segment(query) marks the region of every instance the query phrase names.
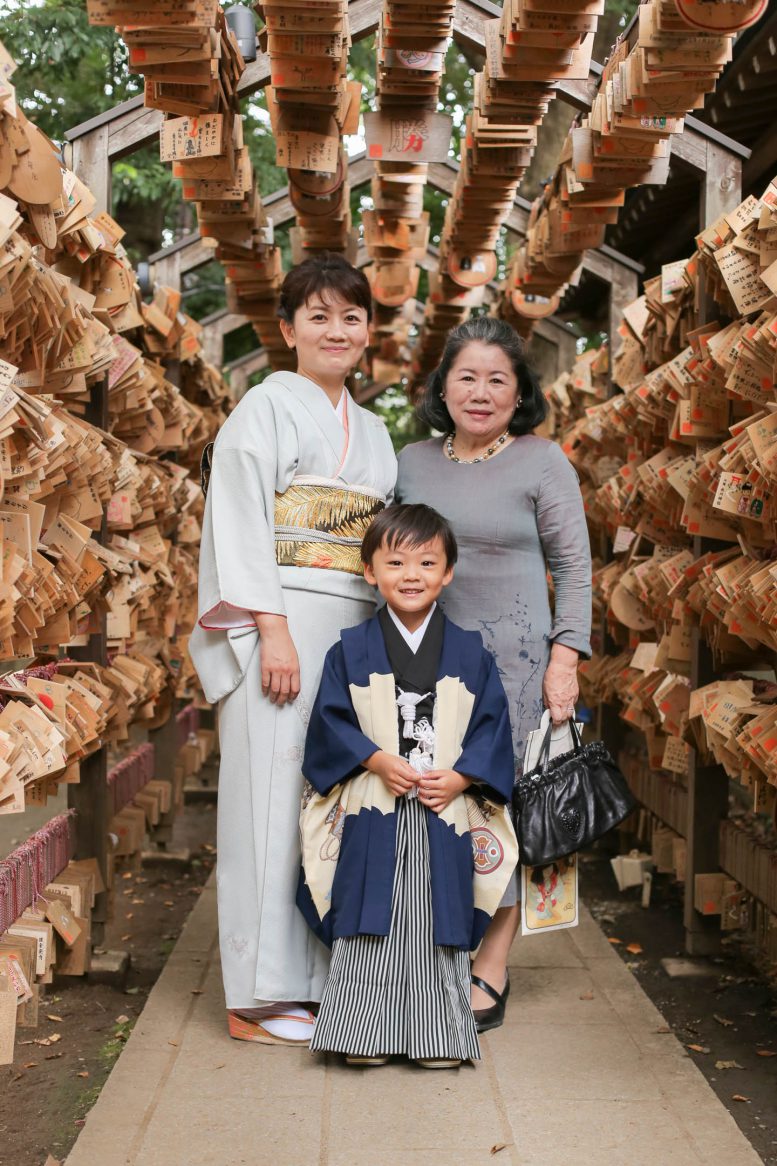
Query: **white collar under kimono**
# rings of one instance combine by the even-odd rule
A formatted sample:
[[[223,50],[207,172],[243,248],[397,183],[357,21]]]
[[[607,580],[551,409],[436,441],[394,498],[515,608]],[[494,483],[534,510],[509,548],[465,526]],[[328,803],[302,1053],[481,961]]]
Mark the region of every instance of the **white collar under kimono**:
[[[418,651],[428,628],[431,619],[437,606],[435,601],[422,624],[413,632],[409,631],[387,603],[386,606],[390,617],[402,636],[404,640],[414,654]]]

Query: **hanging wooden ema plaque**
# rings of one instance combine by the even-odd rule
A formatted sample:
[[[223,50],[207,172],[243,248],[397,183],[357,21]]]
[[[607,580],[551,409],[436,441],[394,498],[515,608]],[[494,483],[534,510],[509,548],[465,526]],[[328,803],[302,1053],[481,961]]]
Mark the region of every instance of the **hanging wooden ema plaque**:
[[[382,261],[365,268],[365,273],[370,283],[372,294],[377,303],[389,307],[398,307],[417,295],[420,270],[414,263],[399,261]]]
[[[711,32],[730,34],[736,33],[756,23],[765,12],[768,6],[768,0],[675,0],[676,9],[684,21],[693,27]]]
[[[529,319],[542,319],[553,315],[558,308],[560,301],[560,292],[550,297],[532,294],[527,294],[517,288],[511,291],[511,303],[514,310],[523,317]]]
[[[484,286],[497,274],[497,258],[495,252],[487,250],[466,251],[459,248],[455,248],[450,251],[447,264],[448,274],[458,286],[469,288]]]
[[[452,127],[452,118],[447,115],[413,107],[393,107],[377,112],[368,112],[364,116],[368,158],[380,161],[427,163],[445,161],[448,156]]]

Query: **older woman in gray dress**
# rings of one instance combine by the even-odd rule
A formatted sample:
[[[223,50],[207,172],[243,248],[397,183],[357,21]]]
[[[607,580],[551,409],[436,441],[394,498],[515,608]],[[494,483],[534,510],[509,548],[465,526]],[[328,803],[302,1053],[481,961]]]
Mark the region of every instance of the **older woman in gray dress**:
[[[580,655],[590,655],[591,599],[591,556],[582,499],[575,471],[558,445],[531,433],[545,418],[547,406],[537,382],[525,360],[522,341],[510,326],[496,318],[482,317],[466,322],[450,332],[439,368],[431,375],[419,411],[421,418],[445,436],[409,445],[400,455],[395,500],[405,503],[426,502],[450,520],[460,546],[455,578],[440,601],[449,617],[465,628],[479,630],[497,661],[510,704],[517,777],[520,773],[528,731],[537,727],[544,707],[548,707],[554,724],[562,724],[573,712],[578,693],[577,668]],[[518,880],[515,876],[474,960],[472,1001],[480,1032],[502,1024],[509,985],[507,958],[519,924]],[[549,599],[548,570],[553,580],[555,598],[553,614]]]

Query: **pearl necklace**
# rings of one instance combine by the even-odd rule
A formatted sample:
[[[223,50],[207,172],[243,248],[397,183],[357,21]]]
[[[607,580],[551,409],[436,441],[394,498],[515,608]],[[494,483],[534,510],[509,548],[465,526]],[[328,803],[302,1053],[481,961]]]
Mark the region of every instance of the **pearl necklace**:
[[[448,458],[452,461],[463,464],[475,464],[489,459],[505,442],[509,436],[509,430],[506,430],[484,453],[474,458],[468,459],[463,459],[457,456],[454,451],[453,444],[456,435],[455,431],[447,436],[445,444],[445,451]]]

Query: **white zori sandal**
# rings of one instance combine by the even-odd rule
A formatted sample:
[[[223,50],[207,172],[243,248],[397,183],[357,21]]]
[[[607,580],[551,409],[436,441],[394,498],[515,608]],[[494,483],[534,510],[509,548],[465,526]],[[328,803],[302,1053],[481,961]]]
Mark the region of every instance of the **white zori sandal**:
[[[312,1037],[315,1020],[313,1013],[308,1009],[295,1005],[282,1003],[254,1009],[228,1010],[229,1036],[234,1039],[266,1044],[307,1047]]]

